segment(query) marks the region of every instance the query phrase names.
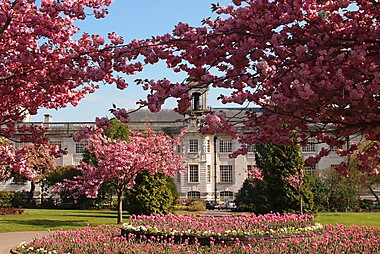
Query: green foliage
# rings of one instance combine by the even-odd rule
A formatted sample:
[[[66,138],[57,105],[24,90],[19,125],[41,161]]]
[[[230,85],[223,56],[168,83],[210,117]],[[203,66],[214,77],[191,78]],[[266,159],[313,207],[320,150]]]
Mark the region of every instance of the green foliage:
[[[80,173],[80,171],[74,167],[72,166],[65,166],[61,167],[58,167],[54,170],[49,172],[49,173],[46,178],[46,183],[48,186],[52,186],[56,184],[57,183],[63,182],[64,179],[73,179],[73,177],[79,175]]]
[[[22,207],[24,208],[28,208],[32,206],[30,202],[29,201],[29,192],[23,191],[0,191],[0,207],[2,208],[6,208],[13,207],[18,208]]]
[[[131,132],[127,124],[123,123],[119,120],[115,118],[110,120],[110,124],[113,126],[109,130],[105,132],[106,136],[112,139],[129,141],[129,138],[128,138],[131,134]]]
[[[258,180],[248,177],[244,182],[242,187],[239,191],[235,201],[238,206],[239,210],[243,211],[254,212],[260,214],[264,213],[269,210],[268,203],[264,187],[264,183]]]
[[[5,208],[12,207],[12,202],[15,196],[15,191],[0,191],[0,206],[1,208]]]
[[[311,191],[308,179],[304,178],[303,184],[299,194],[297,189],[291,186],[288,182],[288,177],[295,174],[296,170],[303,170],[303,160],[300,154],[300,150],[299,146],[262,145],[258,144],[256,147],[256,164],[262,171],[264,178],[263,182],[249,178],[244,183],[242,188],[239,192],[237,198],[237,204],[240,210],[245,210],[257,213],[279,212],[284,213],[288,212],[295,213],[300,213],[300,195],[303,201],[303,212],[312,213],[314,208],[313,201],[313,195]]]
[[[192,202],[187,206],[187,210],[190,211],[206,211],[206,204],[205,200],[192,200]]]
[[[132,214],[166,214],[172,211],[174,202],[178,196],[176,188],[173,188],[173,179],[162,174],[150,175],[147,173],[145,173],[140,175],[136,178],[135,185],[132,189],[129,189],[126,193],[126,205],[125,209]]]
[[[18,191],[14,193],[16,194],[15,195],[12,201],[12,207],[21,208],[33,208],[35,207],[35,203],[34,202],[30,202],[30,193],[26,191]]]
[[[315,205],[319,211],[354,211],[359,209],[360,203],[359,193],[360,187],[360,183],[359,178],[352,175],[348,177],[342,176],[335,171],[336,170],[330,169],[332,170],[325,170],[321,173],[319,177],[313,177],[311,182],[312,190],[315,196]]]

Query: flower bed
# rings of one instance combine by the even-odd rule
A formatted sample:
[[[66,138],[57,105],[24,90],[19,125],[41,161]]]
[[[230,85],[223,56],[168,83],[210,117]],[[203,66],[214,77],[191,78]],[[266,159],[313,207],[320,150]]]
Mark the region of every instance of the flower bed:
[[[116,227],[104,226],[66,231],[57,231],[48,236],[28,244],[24,243],[18,247],[18,253],[95,253],[164,253],[171,254],[194,253],[225,253],[229,254],[236,253],[244,254],[253,253],[380,253],[380,238],[379,229],[375,227],[339,226],[334,226],[328,225],[323,232],[313,233],[307,233],[305,236],[294,238],[266,240],[256,240],[251,244],[243,244],[238,241],[233,245],[220,245],[202,246],[199,244],[174,244],[172,240],[164,241],[159,237],[145,241],[141,241],[136,238],[126,238],[120,235],[120,228]]]
[[[24,210],[19,208],[0,208],[0,215],[10,215],[23,214],[24,212]]]
[[[203,244],[234,242],[237,237],[239,241],[248,242],[256,239],[283,238],[305,233],[320,231],[323,227],[314,221],[314,217],[309,215],[303,215],[287,214],[283,215],[277,214],[268,214],[264,215],[246,214],[239,216],[234,216],[230,215],[218,217],[203,215],[193,215],[189,214],[183,215],[176,215],[170,214],[163,216],[158,215],[154,216],[131,216],[130,222],[123,225],[121,233],[127,237],[130,233],[148,238],[155,236],[163,236],[166,238],[172,236],[175,242],[182,242],[187,239],[191,244],[197,241]]]

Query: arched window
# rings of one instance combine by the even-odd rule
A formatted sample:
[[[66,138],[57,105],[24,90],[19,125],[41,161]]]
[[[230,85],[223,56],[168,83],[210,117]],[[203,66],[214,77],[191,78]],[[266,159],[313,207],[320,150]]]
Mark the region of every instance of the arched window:
[[[234,199],[234,195],[232,191],[221,191],[220,193],[220,197],[221,201],[232,201]]]
[[[198,191],[191,191],[187,193],[187,197],[190,199],[200,199],[200,192]]]

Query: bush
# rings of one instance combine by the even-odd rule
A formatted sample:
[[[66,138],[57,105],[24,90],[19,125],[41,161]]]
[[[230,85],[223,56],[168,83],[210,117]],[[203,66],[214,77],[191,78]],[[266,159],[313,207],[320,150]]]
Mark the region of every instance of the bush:
[[[0,208],[7,208],[11,207],[18,208],[32,208],[32,204],[28,201],[30,201],[30,196],[29,192],[25,191],[0,191]]]
[[[12,207],[12,202],[14,198],[15,194],[15,191],[0,191],[0,208],[3,208]]]
[[[162,174],[151,175],[147,173],[145,173],[138,176],[135,181],[135,186],[131,189],[126,192],[126,197],[125,208],[129,213],[136,214],[166,214],[172,211],[173,209],[174,202],[178,196],[176,188],[173,188],[173,179]]]
[[[187,210],[190,211],[206,211],[206,204],[205,200],[192,200],[192,202],[187,206]]]
[[[36,205],[32,203],[34,202],[30,202],[30,193],[27,191],[22,191],[20,192],[15,192],[15,195],[13,200],[12,201],[12,207],[19,208],[34,208],[35,206]]]

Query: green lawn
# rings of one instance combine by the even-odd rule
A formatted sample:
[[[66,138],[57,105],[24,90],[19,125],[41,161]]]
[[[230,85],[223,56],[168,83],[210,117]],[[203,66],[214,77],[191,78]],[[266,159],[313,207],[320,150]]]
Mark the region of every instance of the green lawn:
[[[334,224],[332,225],[338,224],[349,225],[370,226],[379,226],[380,228],[380,212],[368,212],[354,213],[350,213],[346,212],[348,213],[318,213],[316,221],[322,224]]]
[[[0,216],[0,232],[31,231],[66,229],[70,229],[87,226],[88,225],[95,226],[103,224],[107,224],[116,225],[116,220],[117,216],[116,211],[104,210],[59,210],[37,209],[25,209],[25,213],[21,215],[4,215]],[[353,224],[363,226],[380,226],[380,212],[373,212],[371,213],[321,213],[317,215],[317,222],[324,224],[337,224],[351,225]],[[124,222],[128,219],[129,215],[126,212],[124,216]]]
[[[95,226],[103,224],[116,224],[117,220],[117,212],[108,210],[60,210],[38,209],[26,209],[23,215],[0,215],[0,232],[30,231],[52,230],[63,229],[70,229],[87,226],[88,225]],[[130,216],[125,213],[124,218],[126,219]]]

